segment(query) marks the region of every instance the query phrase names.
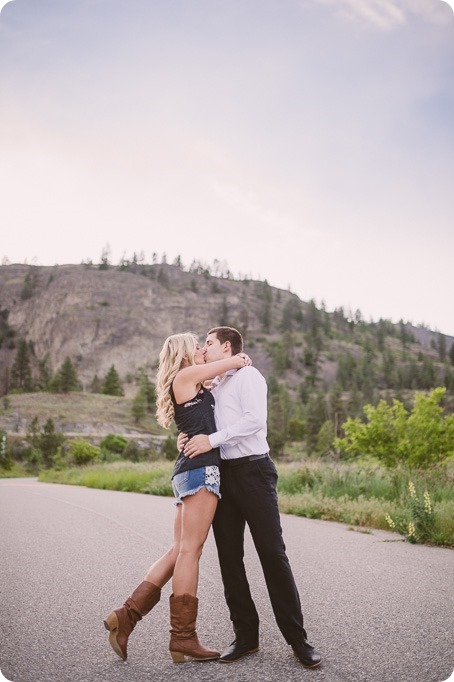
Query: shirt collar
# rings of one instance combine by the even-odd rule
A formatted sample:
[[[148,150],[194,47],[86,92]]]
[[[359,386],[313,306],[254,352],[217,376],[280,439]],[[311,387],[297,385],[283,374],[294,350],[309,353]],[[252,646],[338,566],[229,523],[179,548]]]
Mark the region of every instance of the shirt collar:
[[[220,384],[223,380],[220,376],[216,376],[212,381],[211,386],[211,388],[215,388],[220,385]],[[224,377],[231,376],[237,372],[239,370],[235,369],[232,369],[225,372]]]

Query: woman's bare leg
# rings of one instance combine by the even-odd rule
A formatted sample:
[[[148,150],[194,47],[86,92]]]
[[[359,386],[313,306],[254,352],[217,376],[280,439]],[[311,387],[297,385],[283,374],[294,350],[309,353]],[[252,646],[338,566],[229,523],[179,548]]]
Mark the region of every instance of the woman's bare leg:
[[[120,658],[127,661],[127,652],[128,640],[137,623],[159,602],[161,594],[161,589],[172,577],[175,565],[179,552],[179,547],[181,532],[181,521],[182,517],[181,504],[177,508],[174,523],[174,544],[167,552],[150,567],[144,579],[136,588],[131,595],[125,602],[123,606],[111,612],[104,621],[104,625],[109,632],[109,643]]]
[[[180,547],[182,512],[182,505],[178,505],[176,511],[174,523],[174,544],[166,553],[151,565],[144,579],[146,581],[154,584],[161,588],[168,582],[173,575],[176,562],[180,551]]]
[[[175,564],[173,576],[173,592],[175,596],[186,594],[196,597],[197,593],[199,570],[199,562],[206,539],[217,507],[218,497],[213,493],[202,487],[196,494],[187,496],[183,499],[181,523],[181,531],[178,556]]]

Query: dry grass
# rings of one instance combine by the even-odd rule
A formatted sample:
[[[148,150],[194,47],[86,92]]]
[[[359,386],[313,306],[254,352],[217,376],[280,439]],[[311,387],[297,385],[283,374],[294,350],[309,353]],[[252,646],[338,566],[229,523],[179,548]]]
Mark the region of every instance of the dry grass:
[[[158,426],[153,416],[149,415],[138,425],[135,423],[131,413],[132,402],[130,398],[88,393],[81,393],[59,394],[41,392],[37,393],[8,394],[9,405],[8,409],[0,409],[0,427],[12,432],[11,424],[15,414],[29,423],[36,416],[42,425],[50,416],[58,424],[63,431],[71,430],[71,424],[86,424],[92,426],[93,431],[106,425],[119,427],[113,432],[120,433],[126,429],[162,435],[166,432]]]

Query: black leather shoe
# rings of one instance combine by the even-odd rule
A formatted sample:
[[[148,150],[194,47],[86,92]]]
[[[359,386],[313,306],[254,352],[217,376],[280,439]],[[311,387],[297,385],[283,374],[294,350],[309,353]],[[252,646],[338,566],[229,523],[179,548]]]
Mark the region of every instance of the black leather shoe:
[[[249,641],[250,642],[235,639],[232,643],[221,655],[218,660],[222,663],[227,663],[234,662],[238,660],[248,654],[257,652],[259,648],[257,641],[253,642]]]
[[[299,660],[304,667],[311,668],[317,667],[321,662],[321,654],[312,647],[307,641],[308,640],[303,639],[299,643],[292,645],[292,647],[294,654]]]

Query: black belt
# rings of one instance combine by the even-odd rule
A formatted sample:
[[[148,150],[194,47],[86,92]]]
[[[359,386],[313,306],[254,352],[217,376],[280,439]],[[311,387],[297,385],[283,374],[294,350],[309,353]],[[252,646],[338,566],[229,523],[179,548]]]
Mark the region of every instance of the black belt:
[[[269,457],[268,453],[264,454],[252,455],[238,458],[228,459],[221,459],[221,464],[229,466],[229,467],[236,466],[249,462]]]

